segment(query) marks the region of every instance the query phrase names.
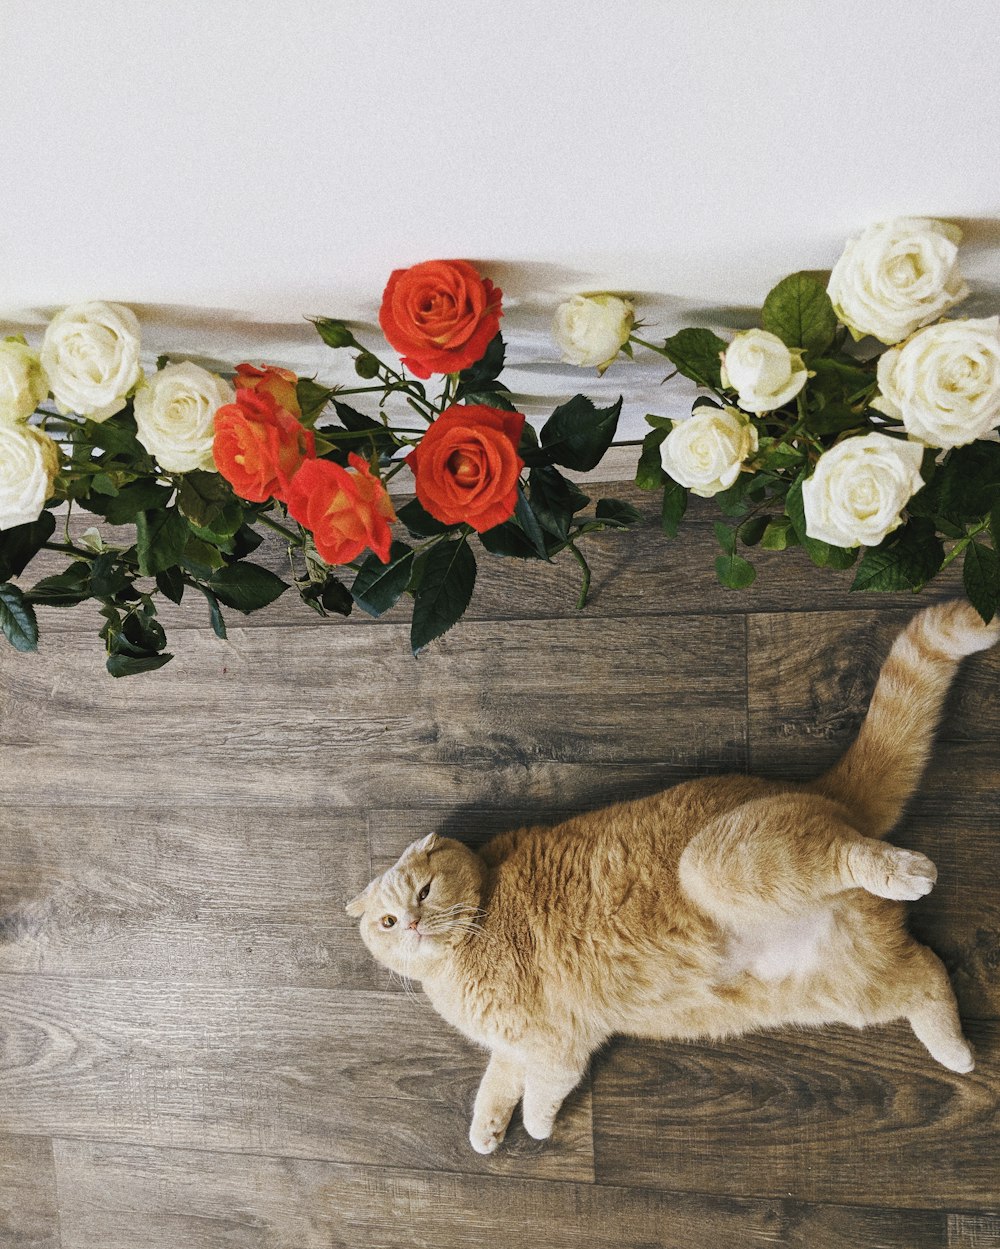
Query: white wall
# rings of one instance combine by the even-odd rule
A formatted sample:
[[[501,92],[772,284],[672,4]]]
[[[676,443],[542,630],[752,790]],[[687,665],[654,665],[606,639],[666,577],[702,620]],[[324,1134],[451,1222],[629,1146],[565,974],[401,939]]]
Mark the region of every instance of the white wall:
[[[219,363],[264,356],[310,372],[332,363],[300,316],[322,312],[372,321],[389,270],[437,255],[472,258],[505,289],[510,355],[526,362],[512,379],[534,413],[576,389],[628,396],[632,430],[644,410],[668,411],[681,395],[655,359],[614,366],[602,381],[556,364],[546,324],[562,293],[586,288],[630,290],[660,337],[692,318],[737,326],[776,279],[795,268],[830,267],[846,236],[873,220],[904,213],[958,218],[967,228],[966,268],[984,305],[1000,307],[998,148],[1000,23],[994,0],[860,2],[525,0],[488,4],[457,0],[78,0],[0,0],[0,327],[42,323],[52,308],[83,298],[119,299],[141,312],[150,351],[196,352]]]

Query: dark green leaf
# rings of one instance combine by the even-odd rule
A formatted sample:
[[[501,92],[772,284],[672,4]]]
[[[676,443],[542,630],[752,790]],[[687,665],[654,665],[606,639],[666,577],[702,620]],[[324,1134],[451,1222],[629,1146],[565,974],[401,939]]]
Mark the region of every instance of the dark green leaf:
[[[661,447],[670,431],[669,427],[652,428],[644,438],[635,480],[635,484],[641,489],[649,491],[657,489],[664,485],[668,477],[662,467],[661,458]]]
[[[95,558],[91,564],[90,589],[92,596],[101,599],[114,597],[126,584],[128,580],[127,572],[119,562],[119,553],[115,551],[106,551]]]
[[[806,272],[797,272],[779,282],[766,297],[762,311],[762,328],[776,335],[790,348],[801,348],[814,355],[821,353],[833,342],[838,323],[831,301],[824,284]]]
[[[172,660],[173,654],[164,652],[159,654],[137,657],[118,653],[110,655],[106,662],[107,671],[114,677],[119,678],[155,670],[163,666]]]
[[[402,542],[394,541],[391,545],[388,563],[384,563],[374,554],[369,554],[362,564],[351,588],[350,595],[360,608],[369,615],[377,618],[394,606],[407,587],[413,570],[414,549]]]
[[[966,549],[963,561],[963,583],[967,596],[986,624],[992,620],[1000,605],[1000,562],[994,549],[973,540]]]
[[[130,407],[101,423],[89,423],[87,427],[87,442],[94,447],[106,451],[110,458],[123,461],[134,467],[151,463],[150,455],[138,440],[135,422]],[[106,463],[102,457],[101,464]]]
[[[153,576],[157,573],[180,563],[184,555],[185,546],[191,536],[190,527],[185,519],[175,507],[165,509],[140,512],[136,518],[136,544],[140,575]]]
[[[922,518],[915,518],[887,538],[878,547],[865,548],[851,590],[885,591],[918,590],[939,570],[944,557],[943,545],[935,533],[933,523]]]
[[[761,545],[763,549],[772,550],[784,550],[790,545],[798,544],[798,538],[794,531],[790,517],[782,516],[769,520],[761,539]]]
[[[51,512],[44,510],[36,521],[16,526],[4,531],[0,532],[0,580],[5,581],[21,574],[36,554],[50,538],[55,528],[55,519]]]
[[[0,627],[10,643],[17,650],[23,652],[32,652],[37,650],[38,633],[37,622],[33,607],[19,588],[9,583],[0,584]]]
[[[484,383],[490,382],[497,378],[504,366],[505,356],[505,347],[502,335],[499,331],[490,342],[480,360],[460,372],[459,377],[458,397],[465,397],[465,392],[482,388]]]
[[[628,502],[610,498],[602,498],[597,501],[595,514],[598,519],[615,526],[627,527],[639,522],[642,518],[641,512]]]
[[[580,489],[550,465],[531,469],[529,475],[529,487],[531,510],[541,526],[549,533],[565,541],[568,536],[570,523],[574,514],[586,507],[590,500]],[[521,525],[528,532],[527,526]]]
[[[227,630],[217,596],[205,586],[198,586],[204,595],[209,606],[210,624],[216,636],[224,641],[227,637]]]
[[[662,509],[662,527],[665,534],[671,538],[676,537],[688,503],[688,494],[685,488],[670,478],[664,489]]]
[[[819,410],[809,413],[805,426],[811,433],[822,435],[839,433],[848,429],[864,425],[866,417],[856,413],[846,404],[834,402]]]
[[[201,471],[192,471],[184,476],[179,487],[176,502],[181,513],[195,526],[218,533],[222,536],[233,536],[242,521],[242,509],[238,503],[228,482],[220,474]]]
[[[270,604],[288,589],[288,585],[273,573],[263,567],[249,562],[241,561],[222,568],[208,580],[208,586],[222,603],[246,614]]]
[[[131,483],[120,488],[117,496],[97,499],[90,497],[87,505],[90,510],[104,517],[112,526],[133,523],[142,511],[158,511],[165,508],[173,489],[150,480]]]
[[[546,540],[538,519],[520,483],[517,484],[517,500],[515,508],[515,519],[534,547],[539,557],[545,560],[550,560]]]
[[[263,541],[263,536],[245,522],[233,538],[233,553],[237,559],[243,559],[259,548]]]
[[[404,525],[412,536],[416,538],[424,538],[437,536],[446,532],[453,527],[433,517],[423,507],[416,498],[397,509],[397,517]]]
[[[721,355],[727,349],[727,343],[708,329],[685,328],[664,342],[664,352],[681,374],[702,386],[718,391],[721,387]]]
[[[748,587],[756,579],[756,572],[750,563],[740,556],[733,554],[718,556],[715,561],[715,566],[718,579],[723,586],[732,589],[742,589]]]
[[[663,417],[652,414],[645,414],[644,419],[653,429],[662,429],[668,432],[674,427],[675,421],[670,418]],[[712,402],[702,396],[701,402],[707,404]]]
[[[175,567],[156,574],[156,584],[161,593],[172,602],[179,605],[182,600],[185,584],[183,577],[179,569]]]
[[[962,524],[983,519],[1000,500],[1000,443],[980,440],[952,450],[937,469],[928,485],[912,498],[907,508],[911,515],[926,517],[942,517],[955,523]]]
[[[91,598],[90,577],[90,564],[85,561],[76,561],[61,573],[43,579],[30,588],[26,596],[29,601],[37,605],[54,606],[74,606]]]
[[[334,397],[332,401],[338,418],[346,431],[358,435],[353,439],[337,438],[337,448],[345,453],[345,464],[347,450],[365,447],[373,447],[380,452],[393,450],[397,444],[396,440],[381,422],[366,415]]]
[[[415,654],[433,640],[442,635],[460,619],[470,602],[476,579],[476,563],[474,555],[464,538],[457,541],[446,541],[430,549],[421,559],[422,571],[415,597],[410,638],[412,650]]]
[[[875,380],[873,372],[866,370],[861,363],[847,359],[843,360],[822,356],[810,361],[810,369],[815,375],[807,382],[811,393],[815,391],[829,399],[842,401],[861,394],[872,386]]]
[[[479,539],[486,550],[492,555],[525,559],[548,558],[539,555],[533,544],[529,541],[521,528],[512,522],[507,522],[479,534]]]
[[[130,612],[123,621],[122,629],[114,649],[137,655],[160,652],[166,644],[166,638],[163,629],[155,617],[155,609]]]
[[[461,402],[466,405],[482,405],[507,411],[517,411],[516,406],[507,395],[500,389],[487,390],[480,389],[476,390],[463,390],[460,395]],[[527,424],[525,428],[531,428]]]
[[[198,577],[209,577],[224,566],[226,562],[224,555],[214,543],[205,540],[192,533],[185,544],[182,557],[183,566]]]
[[[585,472],[595,468],[609,448],[615,436],[622,405],[621,397],[609,408],[597,409],[589,398],[579,394],[566,403],[557,407],[542,429],[540,436],[542,460],[525,457],[527,462],[556,463],[573,470]]]
[[[112,497],[116,497],[119,492],[118,488],[110,476],[106,473],[98,473],[92,478],[91,485],[91,489],[96,493]]]
[[[740,541],[747,546],[754,546],[761,542],[772,518],[765,514],[760,514],[750,518],[742,524],[738,526],[737,531]]]
[[[737,540],[736,530],[727,525],[723,522],[714,522],[714,530],[716,538],[723,551],[728,555],[734,554]]]

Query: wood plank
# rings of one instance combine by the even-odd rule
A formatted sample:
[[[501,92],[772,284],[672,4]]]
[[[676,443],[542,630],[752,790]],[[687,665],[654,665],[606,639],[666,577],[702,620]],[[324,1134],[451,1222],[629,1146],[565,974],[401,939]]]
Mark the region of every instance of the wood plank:
[[[487,1160],[473,1151],[467,1139],[474,1095],[485,1066],[485,1057],[444,1023],[426,1001],[389,993],[197,985],[149,981],[127,983],[0,975],[0,1014],[8,1034],[0,1060],[0,1089],[5,1123],[12,1131],[110,1141],[468,1172],[588,1180],[593,1178],[590,1083],[573,1093],[550,1145],[532,1140],[515,1123],[503,1150]]]
[[[18,1136],[0,1133],[0,1244],[15,1249],[60,1249],[59,1223],[52,1142],[46,1137]]]
[[[746,1037],[732,1042],[685,1044],[621,1042],[600,1057],[593,1073],[595,1152],[598,1181],[740,1196],[786,1196],[806,1201],[865,1202],[890,1207],[934,1206],[943,1210],[995,1208],[1000,1198],[997,1142],[1000,1125],[1000,1023],[981,1021],[968,1030],[978,1058],[972,1075],[958,1076],[935,1064],[902,1024],[861,1034],[845,1028]]]
[[[786,1199],[754,1200],[555,1182],[355,1167],[310,1161],[290,1161],[65,1141],[56,1144],[62,1206],[63,1249],[326,1249],[456,1249],[471,1245],[535,1245],[548,1249],[682,1249],[765,1245],[790,1249],[945,1249],[945,1216],[924,1210],[879,1211],[858,1206],[807,1205]]]
[[[273,812],[234,807],[185,808],[139,807],[126,813],[99,807],[52,806],[3,811],[0,817],[0,972],[37,972],[99,978],[163,978],[248,984],[268,983],[351,988],[375,987],[383,980],[356,935],[356,924],[343,913],[344,902],[365,886],[371,875],[365,815],[348,810],[295,808],[276,818]]]
[[[947,1223],[948,1239],[948,1249],[1000,1249],[1000,1214],[963,1214],[949,1215]]]
[[[341,631],[335,642],[322,630],[233,629],[228,645],[195,630],[178,639],[178,660],[159,672],[114,682],[87,638],[62,635],[35,657],[0,650],[0,801],[23,807],[67,802],[125,807],[230,805],[281,808],[291,806],[439,805],[460,800],[531,803],[543,794],[574,803],[633,792],[636,781],[659,785],[700,770],[739,767],[745,756],[745,671],[742,617],[687,617],[668,633],[657,619],[564,622],[555,637],[550,622],[474,623],[413,661],[399,626]]]

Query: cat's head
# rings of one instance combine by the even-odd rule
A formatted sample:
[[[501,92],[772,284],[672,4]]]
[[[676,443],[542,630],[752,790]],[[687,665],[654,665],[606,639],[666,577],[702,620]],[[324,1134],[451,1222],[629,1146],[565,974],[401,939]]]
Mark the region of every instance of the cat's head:
[[[411,844],[393,866],[374,880],[346,906],[347,914],[359,918],[362,938],[377,961],[401,975],[420,980],[439,970],[457,946],[477,931],[481,915],[480,904],[485,869],[479,857],[457,841],[432,834]]]

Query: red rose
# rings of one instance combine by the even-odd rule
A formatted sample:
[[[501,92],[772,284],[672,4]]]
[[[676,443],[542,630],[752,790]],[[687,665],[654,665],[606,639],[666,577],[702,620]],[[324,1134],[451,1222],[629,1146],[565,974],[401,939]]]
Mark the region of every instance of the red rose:
[[[284,501],[291,479],[305,460],[315,456],[314,434],[304,428],[294,415],[280,407],[269,391],[239,389],[236,403],[221,406],[216,413],[213,450],[216,466],[240,497],[255,502],[263,502],[272,497]]]
[[[278,406],[298,418],[302,416],[297,394],[297,374],[288,370],[271,366],[256,367],[248,363],[243,363],[237,366],[233,384],[237,390],[244,389],[268,392],[275,400]]]
[[[481,533],[509,519],[516,507],[518,478],[524,463],[516,451],[525,419],[522,414],[479,405],[456,405],[449,408],[434,421],[415,450],[406,457],[414,474],[417,499],[431,515],[447,524],[467,523]]]
[[[458,260],[441,260],[421,263],[392,273],[386,286],[379,315],[380,324],[387,340],[403,359],[403,363],[416,377],[427,378],[433,373],[456,373],[481,359],[499,327],[502,292],[480,276],[470,263]]]
[[[349,563],[369,546],[383,563],[388,563],[391,540],[390,526],[396,519],[392,503],[381,481],[371,473],[369,466],[361,457],[353,453],[348,457],[352,472],[328,460],[314,459],[305,461],[291,482],[287,502],[289,514],[312,533],[319,554],[329,565]]]

